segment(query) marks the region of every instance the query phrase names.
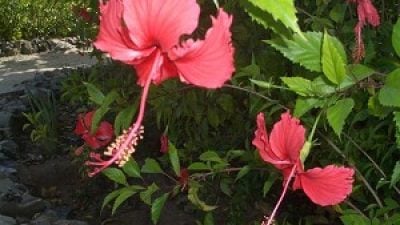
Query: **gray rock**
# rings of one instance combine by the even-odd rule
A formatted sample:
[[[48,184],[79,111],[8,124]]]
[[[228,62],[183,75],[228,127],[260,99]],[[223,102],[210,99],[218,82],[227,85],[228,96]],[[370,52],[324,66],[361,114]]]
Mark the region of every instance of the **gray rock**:
[[[1,215],[0,216],[0,224],[3,225],[15,225],[17,224],[15,219],[13,218]]]
[[[4,215],[15,217],[19,216],[23,217],[30,218],[37,213],[41,212],[46,208],[46,204],[45,201],[39,198],[35,197],[32,196],[27,193],[25,193],[19,198],[21,199],[5,199],[0,200],[0,213]]]
[[[17,48],[11,47],[6,47],[2,50],[4,50],[4,56],[14,56],[19,54],[19,50]]]
[[[10,121],[12,116],[12,113],[5,111],[0,111],[0,128],[9,128]]]
[[[29,41],[25,41],[23,40],[21,44],[21,50],[20,50],[22,54],[31,54],[35,52],[35,50],[31,42]]]
[[[18,146],[14,141],[10,140],[4,140],[0,142],[0,153],[2,153],[6,156],[11,159],[15,159],[17,158],[17,154]]]
[[[51,224],[54,225],[88,225],[88,223],[83,221],[73,220],[59,220]]]
[[[0,196],[1,196],[13,189],[15,187],[15,183],[8,178],[4,178],[4,176],[1,180],[0,178]]]
[[[47,211],[41,214],[32,220],[29,224],[30,225],[51,225],[56,221],[58,220],[57,215],[57,213],[51,210],[47,210]]]

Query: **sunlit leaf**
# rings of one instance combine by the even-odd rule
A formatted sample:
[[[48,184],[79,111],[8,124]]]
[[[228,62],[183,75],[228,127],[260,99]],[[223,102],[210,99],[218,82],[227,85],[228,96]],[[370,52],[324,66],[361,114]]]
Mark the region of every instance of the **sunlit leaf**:
[[[335,84],[339,84],[345,79],[346,73],[346,59],[344,59],[342,54],[339,53],[343,50],[340,49],[344,47],[339,48],[335,45],[334,40],[329,34],[325,33],[324,35],[322,49],[322,70],[324,74],[331,82]]]
[[[338,136],[340,136],[341,133],[347,117],[348,117],[352,110],[354,106],[354,100],[350,98],[348,98],[337,101],[336,104],[328,108],[327,113],[328,122]]]

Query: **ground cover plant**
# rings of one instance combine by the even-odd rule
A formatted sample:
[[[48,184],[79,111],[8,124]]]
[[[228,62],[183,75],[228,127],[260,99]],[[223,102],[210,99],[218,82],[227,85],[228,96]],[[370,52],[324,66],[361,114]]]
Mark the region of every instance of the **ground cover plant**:
[[[63,82],[62,100],[81,105],[74,133],[82,139],[82,144],[74,149],[75,156],[89,177],[103,176],[115,184],[105,196],[100,210],[114,215],[130,198],[149,206],[152,223],[157,224],[167,203],[183,196],[194,210],[197,224],[345,224],[400,224],[400,191],[398,185],[400,178],[400,97],[400,36],[399,3],[395,1],[352,0],[348,1],[288,0],[275,1],[263,0],[215,1],[173,0],[109,0],[89,3],[94,7],[91,14],[80,13],[84,17],[99,16],[98,31],[93,34],[95,54],[107,53],[112,63],[110,73],[105,74],[100,67],[94,67],[88,76],[73,75]]]

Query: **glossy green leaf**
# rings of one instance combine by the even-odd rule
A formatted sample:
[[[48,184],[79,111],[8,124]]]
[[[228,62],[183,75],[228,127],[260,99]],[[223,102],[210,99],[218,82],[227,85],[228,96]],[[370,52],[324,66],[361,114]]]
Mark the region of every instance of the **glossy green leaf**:
[[[397,69],[387,75],[384,87],[380,90],[379,95],[379,100],[381,104],[385,106],[400,107],[400,97],[399,99],[400,93],[400,69]]]
[[[300,77],[281,77],[282,81],[287,85],[290,90],[296,93],[301,96],[312,96],[313,94],[312,88],[311,85],[311,81],[307,79]]]
[[[207,212],[204,218],[203,225],[214,225],[214,219],[213,214],[212,212],[208,212],[208,214]]]
[[[342,46],[338,48],[334,40],[329,34],[325,33],[324,35],[322,49],[322,70],[324,74],[331,82],[335,84],[339,84],[345,79],[346,73],[346,67],[345,60],[342,54],[340,54]]]
[[[235,179],[235,182],[240,179],[244,176],[249,173],[251,169],[249,165],[245,165],[247,166],[242,167],[238,173]]]
[[[101,209],[101,212],[104,208],[107,204],[108,204],[119,195],[122,190],[123,189],[120,189],[116,190],[108,194],[107,195],[104,199],[103,202]]]
[[[140,168],[137,162],[132,158],[122,167],[122,169],[129,177],[140,178],[142,177],[140,172]]]
[[[265,197],[269,192],[272,186],[278,178],[277,174],[275,173],[270,173],[267,180],[264,182],[263,191],[263,197]]]
[[[209,168],[205,163],[199,162],[195,162],[191,164],[190,164],[188,168],[188,170],[209,170]]]
[[[170,161],[172,165],[172,167],[175,173],[175,175],[179,177],[180,175],[180,163],[179,158],[178,151],[175,146],[170,141],[169,144],[168,142],[169,146],[168,154]]]
[[[207,161],[222,162],[223,161],[216,152],[212,151],[207,151],[203,153],[202,153],[199,158],[199,159],[203,161]]]
[[[163,171],[160,166],[158,162],[154,159],[149,158],[145,159],[145,162],[142,168],[142,172],[145,173],[163,173]]]
[[[395,51],[400,58],[400,16],[393,28],[392,39],[392,44]]]
[[[263,11],[270,13],[275,20],[278,21],[282,22],[286,27],[297,33],[301,32],[297,22],[296,12],[297,12],[296,8],[294,4],[294,0],[281,0],[277,1],[269,0],[249,0],[253,5],[259,8]]]
[[[105,96],[100,89],[99,89],[94,85],[90,83],[84,82],[84,84],[87,89],[88,94],[89,96],[89,100],[90,100],[98,105],[102,105],[102,104],[104,100]]]
[[[118,113],[115,119],[114,124],[114,131],[116,136],[120,134],[124,129],[128,129],[132,122],[132,120],[137,110],[137,101],[136,104],[133,104],[124,109]]]
[[[145,204],[150,205],[151,205],[152,201],[152,197],[153,193],[155,193],[160,188],[154,183],[153,183],[149,186],[148,186],[146,190],[141,192],[140,193],[140,198]]]
[[[161,214],[161,212],[165,204],[167,199],[168,199],[169,193],[165,193],[160,197],[154,200],[153,204],[152,202],[151,213],[151,217],[153,224],[157,224]]]
[[[337,101],[336,104],[328,108],[327,112],[327,116],[328,122],[338,136],[340,136],[341,133],[347,117],[348,117],[352,110],[354,106],[354,100],[350,98],[348,98]]]
[[[114,214],[118,207],[130,197],[137,193],[137,191],[129,188],[126,188],[122,189],[118,196],[115,200],[114,204],[113,205],[112,211],[112,215]]]
[[[360,64],[351,64],[347,66],[347,75],[340,85],[340,89],[348,88],[354,85],[358,82],[374,74],[375,74],[375,70],[372,69],[364,65]]]
[[[128,186],[127,180],[124,173],[119,169],[115,168],[108,168],[104,170],[103,169],[102,173],[111,180],[117,183]]]
[[[294,34],[292,40],[286,39],[284,44],[280,43],[275,40],[270,40],[266,42],[279,51],[287,58],[291,60],[292,62],[297,63],[311,71],[320,72],[322,71],[321,66],[321,51],[322,33],[318,32],[305,32],[302,37],[298,34]]]

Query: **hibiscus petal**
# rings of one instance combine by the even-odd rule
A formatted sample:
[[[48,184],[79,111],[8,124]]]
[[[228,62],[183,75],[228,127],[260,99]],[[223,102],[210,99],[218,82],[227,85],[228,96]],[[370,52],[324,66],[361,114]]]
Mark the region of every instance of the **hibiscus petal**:
[[[131,64],[133,60],[139,59],[148,55],[155,49],[151,48],[143,50],[137,50],[137,48],[132,42],[129,38],[127,29],[123,27],[122,22],[122,18],[123,6],[121,0],[110,0],[105,3],[100,0],[100,22],[99,33],[95,42],[94,41],[94,46],[99,49],[110,54],[113,59],[122,61],[126,63]]]
[[[171,48],[179,42],[179,39],[182,34],[191,34],[197,26],[200,13],[200,8],[196,1],[197,0],[122,0],[124,5],[124,11],[123,15],[125,23],[130,32],[131,39],[135,44],[141,48],[146,48],[155,45],[160,45],[162,49],[166,51]]]
[[[101,147],[101,145],[98,141],[95,136],[88,134],[84,134],[82,137],[82,138],[85,142],[88,145],[93,149],[97,149]]]
[[[315,203],[322,206],[335,205],[341,202],[351,193],[352,189],[354,170],[350,168],[340,167],[330,165],[324,168],[314,168],[306,171],[306,172],[298,174],[296,181],[294,183],[293,188],[296,189],[302,188],[309,198]]]
[[[262,159],[266,162],[268,162],[272,164],[278,168],[278,169],[282,169],[287,166],[291,162],[289,161],[282,160],[275,155],[271,150],[268,140],[267,129],[266,131],[264,115],[263,113],[259,113],[257,116],[257,129],[255,132],[255,136],[252,142],[252,143],[257,149]],[[285,164],[285,166],[284,167],[281,165]]]
[[[281,159],[291,161],[294,165],[298,161],[301,149],[303,147],[305,140],[305,130],[298,119],[291,116],[289,112],[281,114],[281,120],[275,124],[271,132],[270,139],[271,150],[275,155]]]
[[[231,35],[230,28],[233,18],[221,9],[220,9],[216,18],[212,17],[213,26],[208,30],[206,35],[205,40],[194,41],[190,39],[185,42],[180,46],[172,49],[169,53],[170,59],[175,62],[181,80],[184,82],[207,88],[217,88],[222,86],[226,81],[230,79],[234,70],[233,56],[234,52],[231,41]]]
[[[114,131],[112,125],[108,122],[105,121],[101,122],[95,135],[96,138],[101,146],[104,146],[110,143],[113,137],[113,135]]]

